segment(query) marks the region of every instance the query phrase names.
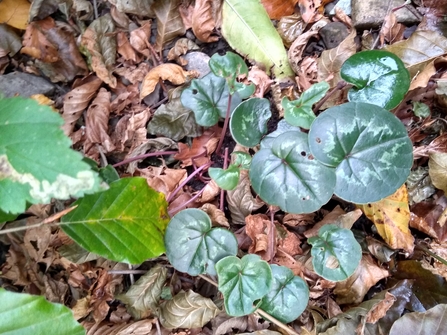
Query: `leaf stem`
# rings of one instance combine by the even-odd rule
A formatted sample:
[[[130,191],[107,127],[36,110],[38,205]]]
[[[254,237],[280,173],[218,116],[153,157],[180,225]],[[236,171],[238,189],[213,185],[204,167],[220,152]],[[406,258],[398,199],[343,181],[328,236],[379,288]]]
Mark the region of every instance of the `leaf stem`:
[[[420,244],[416,244],[416,247],[425,252],[437,260],[441,263],[447,266],[447,260],[446,260],[439,256],[434,253],[424,246]]]
[[[216,151],[216,152],[218,155],[220,151],[225,137],[228,126],[229,121],[230,117],[231,109],[232,96],[230,93],[228,100],[227,110],[223,128],[221,134],[221,135]]]
[[[208,163],[203,165],[198,168],[192,173],[169,195],[167,199],[166,199],[168,203],[172,200],[177,193],[196,175],[203,170],[207,168],[212,164],[210,163]]]
[[[223,189],[221,189],[220,196],[220,203],[219,208],[223,213],[224,209],[224,202],[225,190]],[[225,148],[224,160],[223,164],[223,168],[224,170],[227,169],[228,165],[228,148]]]
[[[169,155],[176,154],[179,152],[175,151],[158,151],[160,152],[156,152],[144,154],[129,158],[122,161],[113,165],[111,165],[115,168],[119,166],[127,164],[137,160],[141,160],[150,157],[156,156]]]
[[[335,92],[344,88],[347,84],[345,81],[339,81],[336,86],[323,97],[315,106],[313,110],[314,113],[318,112],[321,107]]]

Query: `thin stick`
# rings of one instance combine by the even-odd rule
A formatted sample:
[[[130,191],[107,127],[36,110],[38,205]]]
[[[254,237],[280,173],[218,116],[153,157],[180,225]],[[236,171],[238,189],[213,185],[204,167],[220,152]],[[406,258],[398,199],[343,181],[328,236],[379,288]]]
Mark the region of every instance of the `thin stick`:
[[[176,151],[165,151],[161,152],[156,152],[144,154],[129,158],[113,165],[111,166],[116,167],[130,163],[137,160],[141,160],[146,158],[156,156],[160,156],[176,154],[179,153]]]
[[[133,275],[141,274],[145,274],[148,272],[145,270],[109,270],[108,273],[114,275],[128,275],[132,274]]]
[[[416,247],[427,253],[437,260],[441,263],[447,266],[447,260],[444,259],[432,252],[427,248],[426,247],[419,244],[417,244]]]
[[[200,167],[192,173],[168,196],[167,200],[168,204],[174,197],[192,178],[203,170],[207,168],[212,164],[210,163],[206,163],[208,164],[205,164]]]
[[[221,135],[216,151],[216,152],[218,155],[220,151],[223,143],[223,141],[226,135],[226,130],[227,130],[231,112],[231,108],[232,96],[230,93],[228,100],[227,110],[223,128],[221,134]]]
[[[205,187],[204,187],[195,195],[190,199],[182,204],[183,205],[178,206],[172,210],[169,211],[169,216],[171,216],[179,210],[186,206],[190,203],[197,199],[204,191],[205,189]]]

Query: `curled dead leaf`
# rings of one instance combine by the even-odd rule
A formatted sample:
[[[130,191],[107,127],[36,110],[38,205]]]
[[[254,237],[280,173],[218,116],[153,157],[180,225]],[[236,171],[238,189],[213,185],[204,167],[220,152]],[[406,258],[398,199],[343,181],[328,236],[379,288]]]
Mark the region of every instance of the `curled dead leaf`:
[[[219,226],[223,227],[230,228],[230,226],[228,222],[228,220],[225,216],[225,213],[218,208],[213,204],[209,203],[205,203],[200,209],[207,213],[209,216],[214,227],[215,226]]]
[[[192,15],[192,28],[195,35],[200,41],[208,43],[217,41],[220,38],[214,33],[214,29],[216,26],[214,15],[217,11],[212,5],[216,2],[212,0],[196,0],[194,8]]]

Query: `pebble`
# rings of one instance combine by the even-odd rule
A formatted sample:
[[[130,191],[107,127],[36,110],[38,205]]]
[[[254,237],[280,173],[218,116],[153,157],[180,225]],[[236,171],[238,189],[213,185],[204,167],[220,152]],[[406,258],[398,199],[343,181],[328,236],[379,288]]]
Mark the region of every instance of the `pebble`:
[[[322,38],[324,44],[327,49],[331,49],[336,47],[349,35],[349,31],[345,24],[338,22],[331,22],[320,29],[319,33]]]
[[[20,72],[14,72],[4,75],[0,75],[0,91],[4,97],[12,97],[18,95],[24,97],[29,97],[35,94],[42,94],[47,96],[52,95],[55,90],[55,86],[51,83],[42,77],[26,73]]]
[[[189,71],[194,70],[199,72],[200,74],[199,78],[201,78],[211,72],[211,70],[208,64],[210,57],[206,54],[202,52],[197,51],[193,51],[188,53],[184,56],[183,57],[188,63],[185,67],[187,71]]]

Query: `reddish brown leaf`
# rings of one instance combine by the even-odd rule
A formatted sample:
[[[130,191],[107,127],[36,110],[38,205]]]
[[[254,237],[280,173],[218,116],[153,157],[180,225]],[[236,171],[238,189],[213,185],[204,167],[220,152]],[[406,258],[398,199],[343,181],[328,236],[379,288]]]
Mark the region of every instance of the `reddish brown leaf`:
[[[385,18],[382,28],[380,32],[380,41],[383,46],[385,41],[391,44],[399,41],[403,39],[403,34],[406,27],[402,24],[397,22],[397,18],[393,11],[390,12]]]
[[[253,66],[249,71],[247,79],[253,83],[255,84],[256,88],[254,95],[254,96],[259,98],[263,98],[266,93],[270,90],[271,85],[273,82],[267,74],[257,66]]]
[[[293,14],[295,6],[298,1],[299,0],[261,0],[261,2],[268,14],[271,19],[278,20],[285,16]]]
[[[299,0],[298,3],[300,10],[301,15],[304,22],[309,23],[315,22],[319,20],[322,16],[323,15],[319,12],[319,8],[321,5],[321,0]]]
[[[125,60],[130,61],[134,63],[139,63],[141,60],[131,45],[125,33],[123,32],[118,32],[117,37],[117,51],[120,55],[121,54],[124,59]]]
[[[44,32],[49,30],[55,28],[55,21],[50,17],[46,18],[46,19],[30,23],[26,29],[25,34],[23,37],[23,47],[20,52],[26,54],[32,57],[43,61],[44,62],[55,62],[59,60],[59,56],[57,48],[47,39]]]
[[[141,27],[131,31],[130,36],[130,43],[133,48],[142,54],[147,58],[149,58],[151,54],[149,48],[148,49],[149,44],[149,40],[151,35],[151,21],[145,21],[143,25]]]
[[[271,229],[272,225],[274,227],[270,220],[266,215],[260,214],[250,215],[245,218],[246,225],[245,227],[247,235],[252,239],[252,243],[249,249],[249,253],[254,253],[260,256],[263,260],[270,261],[276,253],[276,229]],[[273,243],[270,241],[274,241]]]
[[[173,169],[162,167],[149,167],[144,169],[137,169],[137,174],[146,178],[149,186],[162,193],[168,198],[170,194],[187,176],[186,170],[182,169]]]
[[[192,14],[192,28],[195,35],[200,41],[209,43],[217,41],[219,38],[214,31],[216,25],[214,17],[214,13],[217,11],[213,7],[214,0],[196,0],[195,3],[194,10]]]

